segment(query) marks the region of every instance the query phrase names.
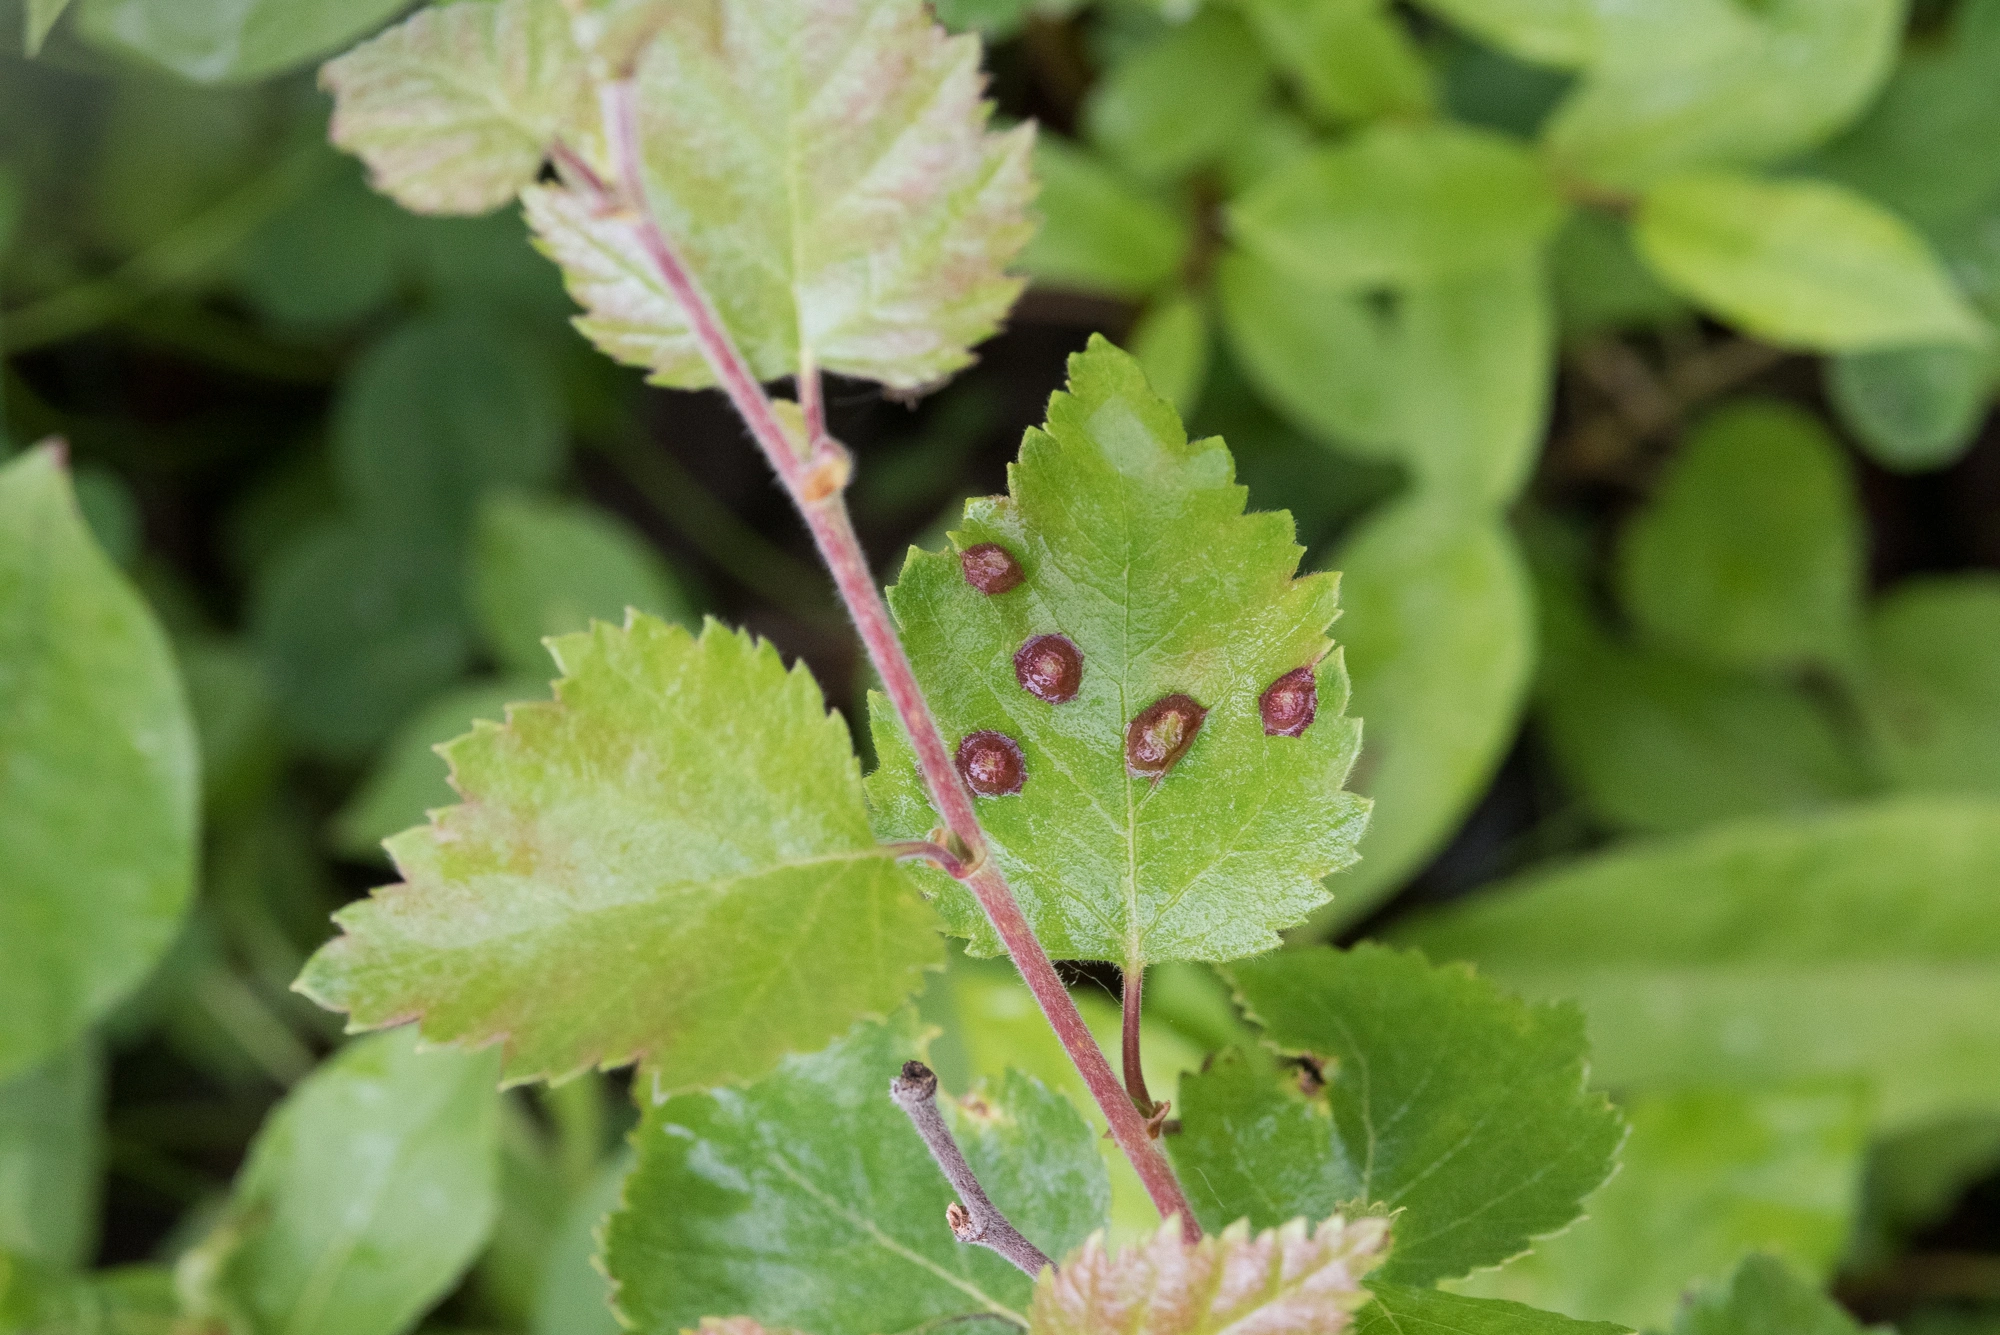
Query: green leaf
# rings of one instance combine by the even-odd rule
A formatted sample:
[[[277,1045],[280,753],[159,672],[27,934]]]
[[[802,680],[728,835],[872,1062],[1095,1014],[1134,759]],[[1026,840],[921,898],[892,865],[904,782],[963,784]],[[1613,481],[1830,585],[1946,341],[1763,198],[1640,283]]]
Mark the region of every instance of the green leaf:
[[[621,622],[628,607],[687,625],[694,620],[686,598],[655,549],[625,524],[595,506],[523,496],[503,495],[490,498],[481,508],[474,537],[473,605],[486,641],[506,671],[528,677],[546,674],[548,659],[544,638],[585,630],[593,619]]]
[[[164,1266],[136,1265],[98,1271],[88,1276],[69,1274],[0,1252],[0,1330],[37,1335],[207,1335],[207,1331],[182,1322],[172,1271]]]
[[[1028,432],[1006,496],[971,501],[951,551],[912,553],[889,597],[917,674],[949,745],[988,729],[1014,740],[1025,757],[1025,783],[1018,795],[977,798],[990,849],[1046,949],[1055,957],[1121,960],[1226,959],[1271,948],[1280,931],[1326,899],[1318,879],[1349,863],[1367,806],[1340,788],[1358,745],[1358,724],[1344,716],[1346,674],[1324,631],[1336,613],[1337,581],[1327,574],[1293,578],[1300,555],[1287,514],[1243,514],[1245,498],[1220,440],[1188,442],[1173,410],[1150,390],[1132,358],[1099,337],[1070,361],[1070,391],[1052,397],[1047,429]],[[937,823],[902,732],[883,700],[871,701],[879,766],[869,783],[880,829],[893,837],[924,837]],[[1128,733],[1146,710],[1180,697],[1207,711],[1169,771],[1139,778],[1128,769]],[[1053,704],[1022,687],[1014,659],[1030,636],[1064,635],[1081,655],[1081,682],[1076,698]],[[1301,736],[1267,736],[1258,700],[1281,677],[1314,667],[1318,715]],[[969,938],[973,954],[996,955],[1001,947],[969,891],[938,871],[920,872],[952,932]],[[988,596],[968,583],[958,551],[996,542],[1017,560],[1026,578],[1016,591]]]
[[[1562,1315],[1513,1303],[1422,1288],[1377,1283],[1370,1286],[1377,1301],[1360,1311],[1355,1335],[1624,1335],[1626,1328],[1619,1325],[1576,1321]]]
[[[1176,177],[1221,157],[1263,106],[1271,89],[1272,71],[1245,19],[1226,8],[1203,8],[1190,19],[1111,67],[1092,89],[1081,114],[1089,140],[1137,176],[1151,181]],[[1195,86],[1202,90],[1199,99],[1186,95]]]
[[[1210,356],[1210,330],[1207,312],[1199,298],[1179,291],[1153,302],[1135,323],[1130,336],[1131,350],[1149,384],[1183,416],[1192,412],[1206,382]]]
[[[1729,1283],[1696,1299],[1680,1311],[1672,1327],[1673,1335],[1765,1335],[1776,1330],[1793,1335],[1860,1335],[1861,1328],[1841,1306],[1814,1286],[1806,1284],[1775,1257],[1759,1255],[1745,1259]]]
[[[1825,139],[1864,107],[1894,64],[1904,19],[1902,0],[1776,0],[1752,6],[1733,0],[1687,0],[1673,6],[1602,4],[1563,7],[1594,10],[1595,45],[1582,84],[1557,112],[1544,137],[1550,154],[1563,171],[1615,189],[1639,188],[1680,170],[1776,162]]]
[[[1433,109],[1435,97],[1430,70],[1398,18],[1379,0],[1255,0],[1245,7],[1269,58],[1297,85],[1307,105],[1321,117],[1335,121],[1371,120],[1383,116],[1421,117]]]
[[[599,1233],[621,1202],[633,1161],[630,1153],[622,1153],[603,1164],[597,1179],[572,1202],[542,1263],[528,1335],[618,1335],[623,1329],[612,1309],[612,1289],[603,1271],[598,1268]]]
[[[1029,1316],[1030,1335],[1196,1335],[1225,1330],[1252,1330],[1279,1335],[1333,1335],[1350,1325],[1354,1311],[1372,1299],[1361,1278],[1380,1264],[1389,1244],[1389,1221],[1370,1217],[1347,1221],[1335,1215],[1309,1231],[1304,1219],[1253,1236],[1243,1224],[1190,1244],[1171,1220],[1145,1243],[1113,1254],[1098,1236],[1040,1276]]]
[[[1586,1092],[1582,1016],[1569,1006],[1523,1005],[1463,968],[1429,966],[1420,956],[1365,944],[1349,952],[1320,949],[1275,954],[1226,969],[1247,1012],[1278,1051],[1307,1057],[1324,1071],[1324,1094],[1301,1099],[1264,1081],[1265,1114],[1244,1093],[1245,1071],[1228,1072],[1221,1092],[1209,1092],[1214,1075],[1184,1079],[1183,1131],[1171,1146],[1205,1225],[1247,1216],[1255,1227],[1268,1218],[1317,1217],[1338,1208],[1395,1211],[1396,1248],[1381,1271],[1383,1280],[1420,1285],[1502,1262],[1577,1218],[1580,1201],[1608,1176],[1625,1129],[1602,1096]],[[1213,1195],[1206,1172],[1232,1155],[1259,1156],[1215,1179],[1233,1190],[1230,1198]],[[1305,1163],[1289,1160],[1310,1146]]]
[[[448,767],[435,748],[472,730],[477,720],[504,720],[509,703],[547,697],[546,683],[528,679],[458,687],[428,705],[397,729],[378,755],[373,768],[334,817],[331,828],[335,848],[352,858],[379,860],[387,838],[426,821],[431,810],[449,806],[458,800],[448,781]]]
[[[399,243],[408,232],[399,206],[368,188],[358,164],[343,160],[272,217],[232,254],[228,275],[244,300],[264,319],[285,329],[319,330],[352,322],[390,301],[406,261]]]
[[[469,654],[460,588],[460,558],[434,535],[337,520],[307,531],[259,573],[251,598],[250,629],[280,722],[294,740],[309,751],[336,758],[358,757],[459,676]]]
[[[1299,275],[1340,286],[1421,284],[1517,261],[1537,250],[1561,222],[1565,207],[1552,179],[1526,149],[1504,136],[1464,126],[1384,124],[1368,128],[1336,146],[1317,150],[1272,173],[1228,208],[1230,231],[1241,244]]]
[[[1856,697],[1887,778],[1894,786],[1913,791],[2000,794],[2000,683],[1992,668],[2000,659],[2000,579],[1989,572],[1917,579],[1898,586],[1875,606],[1866,632],[1865,687]]]
[[[1620,534],[1616,582],[1626,609],[1645,633],[1715,664],[1752,669],[1842,664],[1853,654],[1863,577],[1863,524],[1848,461],[1816,418],[1781,401],[1745,399],[1714,411],[1692,431],[1647,504]]]
[[[72,0],[27,0],[25,15],[25,52],[30,58],[38,54],[49,33]]]
[[[514,706],[506,726],[483,725],[444,749],[462,804],[387,844],[404,881],[336,915],[345,932],[313,957],[298,986],[327,1007],[349,1011],[354,1028],[374,1028],[418,1017],[429,1040],[504,1044],[508,1080],[563,1076],[640,1059],[656,1091],[754,1079],[786,1052],[819,1048],[862,1015],[886,1013],[916,989],[941,956],[932,917],[892,858],[872,837],[847,731],[803,666],[787,672],[774,648],[711,622],[699,638],[641,613],[624,630],[604,624],[556,641],[557,700]]]
[[[1580,859],[1559,870],[1524,876],[1451,909],[1420,916],[1391,935],[1436,957],[1469,960],[1501,984],[1529,996],[1575,998],[1589,1017],[1595,1071],[1613,1088],[1760,1088],[1779,1081],[1862,1076],[1873,1085],[1877,1126],[1894,1130],[1930,1119],[2000,1107],[2000,1038],[1989,1021],[2000,1003],[2000,925],[1990,907],[2000,884],[2000,806],[1967,798],[1873,803],[1811,818],[1758,820]]]
[[[403,9],[403,0],[81,0],[77,29],[96,45],[130,54],[198,83],[249,82],[276,74],[345,46]]]
[[[974,1312],[1019,1318],[1030,1295],[1030,1279],[991,1251],[956,1242],[942,1219],[953,1194],[886,1087],[902,1061],[921,1055],[920,1028],[907,1012],[885,1024],[865,1024],[823,1053],[785,1058],[776,1071],[750,1088],[679,1097],[648,1108],[637,1132],[638,1162],[604,1237],[620,1312],[636,1330],[670,1335],[715,1312],[743,1313],[772,1325],[797,1325],[822,1335],[858,1335],[907,1330],[936,1318]],[[1072,1106],[1029,1077],[1014,1074],[990,1090],[938,1102],[965,1156],[996,1205],[1024,1235],[1051,1254],[1064,1255],[1103,1223],[1107,1189],[1092,1132]]]
[[[498,207],[534,181],[552,144],[560,137],[602,159],[595,92],[561,0],[497,0],[427,8],[323,67],[321,82],[336,102],[329,133],[333,143],[367,162],[374,185],[408,208],[423,213],[477,214]]]
[[[1336,883],[1335,920],[1351,924],[1414,873],[1449,837],[1486,787],[1513,740],[1533,677],[1535,612],[1528,571],[1503,521],[1416,496],[1370,516],[1339,554],[1348,609],[1342,624],[1353,668],[1356,708],[1368,722],[1356,784],[1377,804],[1359,864]]]
[[[0,863],[0,1081],[26,1071],[68,1046],[147,974],[176,935],[191,895],[197,823],[197,755],[193,731],[168,644],[144,603],[93,542],[72,498],[58,447],[44,445],[0,467],[0,758],[0,844],[8,851]]]
[[[1876,463],[1895,472],[1924,472],[1946,467],[1963,455],[1983,425],[1995,386],[1996,368],[1993,354],[1985,349],[1946,344],[1895,348],[1843,355],[1827,362],[1826,389],[1844,424]]]
[[[1908,343],[1979,343],[1990,337],[1990,330],[1959,294],[1922,239],[1894,216],[1843,188],[1803,179],[1763,180],[1724,172],[1674,176],[1647,192],[1638,209],[1637,240],[1644,257],[1670,285],[1745,331],[1769,341],[1829,352],[1861,351]]]
[[[1572,339],[1597,333],[1606,328],[1650,327],[1689,316],[1685,303],[1662,285],[1644,263],[1636,250],[1629,222],[1600,212],[1580,210],[1573,212],[1550,249],[1550,272],[1564,336]]]
[[[1667,1329],[1692,1284],[1723,1276],[1751,1249],[1774,1250],[1818,1276],[1828,1276],[1843,1255],[1856,1212],[1867,1132],[1863,1103],[1853,1090],[1804,1090],[1744,1092],[1699,1090],[1634,1098],[1624,1108],[1632,1128],[1617,1174],[1591,1198],[1585,1219],[1497,1272],[1475,1276],[1460,1287],[1473,1292],[1650,1330]]]
[[[273,709],[272,694],[254,650],[238,640],[204,635],[179,641],[176,650],[200,747],[204,812],[212,826],[225,826],[260,808],[273,790],[285,758],[283,740]]]
[[[1583,66],[1596,55],[1598,44],[1598,20],[1594,0],[1421,0],[1422,7],[1444,18],[1481,41],[1524,60],[1565,67]]]
[[[233,1193],[230,1210],[205,1249],[216,1250],[218,1290],[262,1328],[302,1335],[399,1335],[450,1289],[485,1241],[495,1210],[499,1063],[494,1054],[418,1051],[414,1030],[354,1042],[296,1087],[260,1130]]]
[[[102,1139],[101,1120],[103,1065],[96,1044],[86,1040],[70,1047],[39,1066],[0,1083],[0,1250],[59,1267],[85,1266],[94,1251]]]
[[[566,425],[560,384],[537,348],[486,312],[463,310],[413,319],[369,347],[353,364],[332,408],[334,457],[341,484],[371,519],[452,535],[468,531],[484,490],[534,486],[548,481],[562,466]]]
[[[828,0],[718,0],[713,6],[665,6],[636,72],[647,200],[761,379],[791,375],[807,354],[826,370],[909,389],[931,383],[969,363],[968,347],[991,334],[1022,286],[1002,271],[1028,238],[1032,126],[988,133],[976,37],[946,38],[920,0],[879,0],[861,7]],[[586,312],[578,326],[612,357],[650,369],[656,382],[691,389],[714,383],[683,318],[623,217],[605,215],[583,191],[537,186],[526,193],[527,215]]]
[[[1040,187],[1035,202],[1044,222],[1022,253],[1018,268],[1040,284],[1141,300],[1174,280],[1183,266],[1190,241],[1190,227],[1185,219],[1131,184],[1101,158],[1056,134],[1040,133],[1034,151],[1034,168]]]

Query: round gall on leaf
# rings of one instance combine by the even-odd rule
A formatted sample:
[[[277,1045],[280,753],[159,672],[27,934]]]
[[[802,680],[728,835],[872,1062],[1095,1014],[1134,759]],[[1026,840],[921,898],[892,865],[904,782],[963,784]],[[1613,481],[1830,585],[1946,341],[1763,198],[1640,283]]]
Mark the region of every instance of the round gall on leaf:
[[[1265,733],[1271,736],[1299,737],[1313,723],[1317,706],[1317,690],[1313,668],[1308,666],[1296,669],[1278,678],[1259,698],[1259,707]]]
[[[1174,766],[1191,745],[1207,714],[1208,710],[1185,694],[1173,694],[1154,703],[1134,718],[1128,729],[1126,741],[1127,771],[1135,777],[1159,778]]]
[[[1081,652],[1073,642],[1061,634],[1044,634],[1027,640],[1013,658],[1016,674],[1022,688],[1038,698],[1053,704],[1061,704],[1074,699],[1080,689],[1083,665]]]
[[[962,740],[956,752],[956,764],[961,776],[976,795],[989,797],[1008,796],[1020,793],[1025,781],[1025,761],[1019,745],[1011,738],[1001,733],[989,730],[972,733]]]
[[[1024,574],[1017,560],[1003,547],[996,543],[987,542],[968,547],[960,555],[960,561],[966,582],[983,594],[996,595],[1010,591],[1022,583]]]

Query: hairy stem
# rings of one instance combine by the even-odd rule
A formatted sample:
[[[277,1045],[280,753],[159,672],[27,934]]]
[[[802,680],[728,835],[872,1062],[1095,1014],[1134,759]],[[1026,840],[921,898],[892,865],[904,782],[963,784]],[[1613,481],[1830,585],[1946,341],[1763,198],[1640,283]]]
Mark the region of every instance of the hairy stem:
[[[903,726],[933,801],[963,852],[959,879],[969,886],[1105,1116],[1113,1138],[1130,1160],[1163,1218],[1177,1215],[1190,1242],[1201,1235],[1180,1185],[1094,1039],[1002,876],[990,861],[970,793],[961,779],[919,686],[853,527],[843,497],[849,468],[845,450],[825,435],[796,442],[786,433],[768,396],[690,270],[683,264],[646,200],[632,83],[619,79],[603,86],[600,93],[606,131],[637,239],[687,319],[690,331],[721,386],[799,508]]]
[[[960,1200],[947,1210],[947,1224],[959,1241],[992,1249],[1033,1278],[1051,1265],[1050,1258],[1019,1232],[989,1200],[936,1108],[937,1077],[922,1062],[910,1061],[890,1084],[890,1097],[908,1116]]]
[[[1157,1112],[1145,1083],[1141,1059],[1140,1029],[1143,983],[1143,964],[1128,964],[1121,976],[1122,1024],[1122,1063],[1126,1089],[1141,1115],[1149,1119]]]

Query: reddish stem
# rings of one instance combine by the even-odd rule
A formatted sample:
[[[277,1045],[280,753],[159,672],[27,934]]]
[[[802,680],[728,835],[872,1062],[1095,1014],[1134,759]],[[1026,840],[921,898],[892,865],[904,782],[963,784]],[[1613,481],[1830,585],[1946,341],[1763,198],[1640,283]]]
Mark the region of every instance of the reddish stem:
[[[1157,1110],[1148,1092],[1142,1068],[1140,1029],[1143,983],[1143,965],[1128,965],[1121,977],[1122,1009],[1122,1061],[1126,1089],[1142,1117],[1151,1119]]]
[[[972,802],[922,694],[843,502],[844,468],[844,450],[824,436],[809,440],[806,458],[785,433],[771,403],[691,271],[682,263],[646,200],[631,83],[620,79],[600,90],[605,124],[639,242],[687,319],[691,332],[721,386],[799,508],[908,736],[933,801],[965,853],[959,878],[970,888],[1103,1113],[1113,1138],[1130,1160],[1162,1217],[1179,1216],[1184,1235],[1191,1243],[1202,1235],[1177,1179],[1090,1032],[998,869],[987,859],[985,841]],[[817,372],[801,376],[814,383],[817,402]]]

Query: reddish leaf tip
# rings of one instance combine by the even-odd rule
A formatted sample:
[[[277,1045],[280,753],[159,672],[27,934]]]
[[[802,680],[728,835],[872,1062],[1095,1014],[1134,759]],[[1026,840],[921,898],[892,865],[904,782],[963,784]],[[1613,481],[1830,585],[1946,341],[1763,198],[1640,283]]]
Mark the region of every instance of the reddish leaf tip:
[[[1083,665],[1081,652],[1073,642],[1061,634],[1046,634],[1033,637],[1024,643],[1013,658],[1018,683],[1032,695],[1052,704],[1065,703],[1075,698],[1080,688]]]
[[[983,730],[966,736],[957,748],[955,759],[961,776],[976,795],[991,797],[1014,795],[1021,791],[1025,781],[1025,762],[1020,746],[1011,738],[997,731]]]
[[[1259,698],[1259,707],[1265,733],[1271,736],[1299,737],[1314,721],[1317,704],[1316,681],[1312,667],[1306,665],[1278,677]]]

